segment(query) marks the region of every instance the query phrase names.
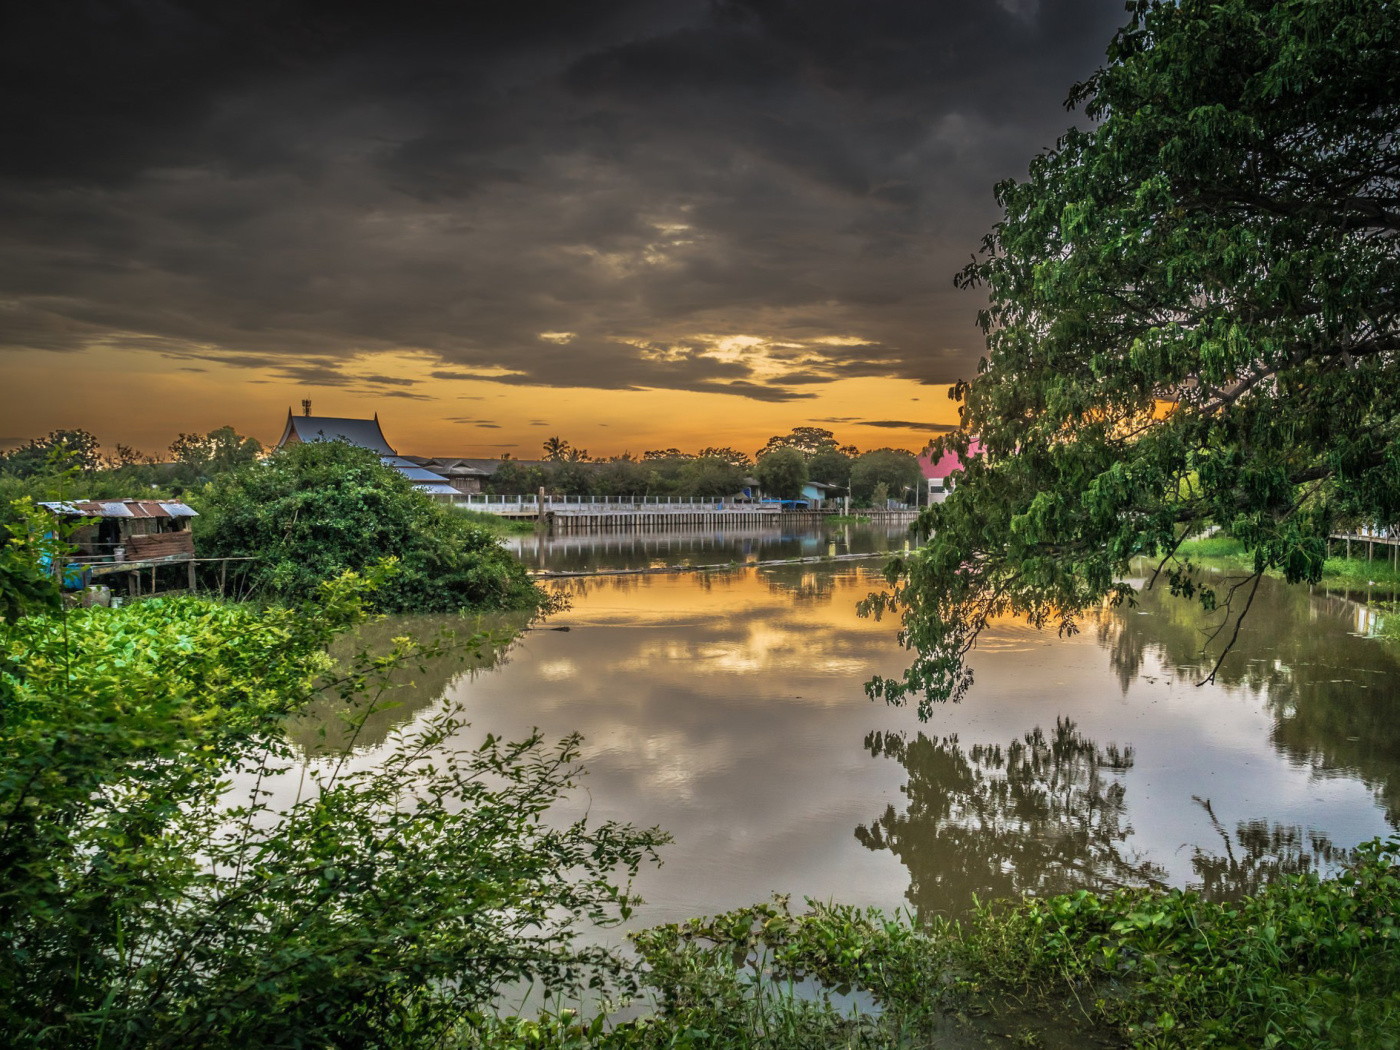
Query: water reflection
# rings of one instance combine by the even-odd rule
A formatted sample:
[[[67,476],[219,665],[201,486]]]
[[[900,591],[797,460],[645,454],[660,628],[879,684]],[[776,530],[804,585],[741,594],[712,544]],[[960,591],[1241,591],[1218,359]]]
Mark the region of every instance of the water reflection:
[[[1218,819],[1209,800],[1196,797],[1197,802],[1208,815],[1220,839],[1220,845],[1213,850],[1198,846],[1193,850],[1192,865],[1198,880],[1192,885],[1209,899],[1236,899],[1256,894],[1267,884],[1280,878],[1312,872],[1325,873],[1348,861],[1355,851],[1339,848],[1325,835],[1313,829],[1289,826],[1258,819],[1238,823],[1233,839]]]
[[[871,733],[864,743],[871,756],[891,758],[903,765],[907,775],[905,808],[887,807],[881,818],[856,828],[855,836],[868,850],[890,850],[910,870],[909,900],[920,913],[963,911],[974,896],[987,901],[1026,893],[1049,895],[1083,887],[1100,891],[1127,884],[1156,884],[1164,878],[1164,870],[1126,847],[1133,830],[1128,822],[1123,776],[1134,764],[1132,748],[1101,747],[1076,730],[1073,722],[1061,717],[1049,737],[1038,727],[1006,745],[961,746],[955,735],[935,741],[921,733],[911,741],[896,733]]]
[[[1271,740],[1281,752],[1321,777],[1359,776],[1372,788],[1394,827],[1400,824],[1400,652],[1356,630],[1370,611],[1347,598],[1264,579],[1235,650],[1226,656],[1216,678],[1227,690],[1244,691],[1266,704],[1274,719]],[[1201,650],[1212,621],[1193,605],[1155,590],[1142,593],[1138,607],[1110,610],[1100,621],[1099,638],[1109,651],[1112,666],[1123,690],[1140,675],[1149,656],[1189,682],[1197,681],[1213,666],[1214,658]]]
[[[351,708],[332,695],[322,696],[286,722],[288,735],[307,755],[341,751],[348,747],[364,752],[382,745],[392,730],[443,696],[460,678],[504,666],[519,634],[527,629],[531,616],[527,613],[505,613],[487,617],[435,616],[396,616],[362,625],[354,634],[340,639],[330,652],[337,661],[347,661],[361,648],[377,655],[392,651],[396,637],[409,636],[424,646],[439,644],[451,650],[443,655],[410,662],[389,675],[382,692],[377,693],[377,709],[365,717],[362,706]]]
[[[472,748],[487,731],[515,738],[536,726],[549,738],[581,731],[590,775],[559,816],[658,824],[676,836],[662,867],[635,887],[650,902],[635,920],[648,925],[741,906],[780,891],[892,908],[910,900],[921,909],[960,913],[978,896],[1160,881],[1223,896],[1251,891],[1270,877],[1335,864],[1345,849],[1382,832],[1400,771],[1394,654],[1378,643],[1354,636],[1356,607],[1264,582],[1240,644],[1215,684],[1200,688],[1202,627],[1187,604],[1148,594],[1137,609],[1104,610],[1095,630],[1064,640],[1012,623],[997,624],[974,654],[977,688],[963,704],[939,706],[926,726],[910,710],[871,706],[862,689],[871,674],[897,674],[906,661],[890,624],[859,619],[854,604],[881,581],[872,561],[746,567],[722,572],[562,579],[551,583],[573,606],[536,629],[466,668],[455,662],[416,670],[361,743],[369,745],[446,692],[472,726],[455,743]],[[433,635],[443,620],[397,618],[375,627],[384,643],[397,634]],[[306,747],[316,746],[316,727],[336,712],[312,712],[294,730]],[[878,530],[849,544],[903,544],[903,537]],[[615,537],[591,558],[618,558]]]
[[[528,567],[561,571],[579,571],[598,568],[631,569],[730,564],[740,566],[766,560],[876,553],[903,547],[910,537],[909,526],[900,524],[849,526],[818,525],[802,528],[777,523],[736,528],[627,530],[608,532],[537,532],[531,535],[510,537],[507,544]]]

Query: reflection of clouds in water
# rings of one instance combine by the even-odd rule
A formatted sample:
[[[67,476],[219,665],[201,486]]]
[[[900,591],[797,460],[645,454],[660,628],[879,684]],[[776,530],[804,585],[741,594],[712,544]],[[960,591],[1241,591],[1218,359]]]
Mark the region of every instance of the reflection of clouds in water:
[[[541,662],[536,665],[536,674],[541,678],[548,681],[560,681],[576,677],[579,671],[577,664],[571,659],[557,659]]]
[[[1363,713],[1394,714],[1338,688],[1323,710],[1296,692],[1308,677],[1358,677],[1366,660],[1304,651],[1286,660],[1276,639],[1253,655],[1266,662],[1241,669],[1265,683],[1290,682],[1292,701],[1274,694],[1265,708],[1248,690],[1168,684],[1173,666],[1152,642],[1192,643],[1191,624],[1110,610],[1087,618],[1084,636],[1064,641],[1013,619],[996,623],[975,655],[978,685],[967,701],[935,710],[937,729],[917,724],[911,711],[870,704],[862,685],[874,673],[897,673],[906,658],[894,639],[896,624],[859,619],[853,606],[880,578],[864,569],[839,564],[742,570],[711,576],[649,576],[585,581],[575,608],[548,621],[570,632],[531,631],[514,650],[506,672],[459,680],[451,689],[473,726],[459,742],[474,747],[487,731],[514,737],[537,724],[549,738],[582,731],[588,768],[578,804],[600,818],[659,824],[676,835],[662,871],[637,887],[651,902],[643,922],[670,921],[763,899],[772,889],[895,907],[917,873],[916,901],[951,910],[971,892],[1162,878],[1161,864],[1174,884],[1247,885],[1254,871],[1290,871],[1315,852],[1307,829],[1324,829],[1345,846],[1376,833],[1377,810],[1355,773],[1324,762],[1299,767],[1279,759],[1269,733],[1301,732],[1327,711],[1348,725]],[[1104,639],[1137,661],[1131,690],[1120,697],[1112,645],[1103,650],[1087,625],[1107,622]],[[859,743],[871,728],[905,734],[883,754],[909,761],[874,761]],[[1191,797],[1212,797],[1234,857]],[[1358,729],[1347,748],[1384,751],[1386,733]],[[1106,746],[1115,740],[1138,747],[1130,770]],[[1045,742],[1011,755],[1036,724],[1046,727]],[[1287,617],[1277,634],[1330,630]],[[1074,735],[1048,732],[1060,712],[1075,720]],[[1337,737],[1331,721],[1305,740]],[[1043,836],[1036,845],[1019,837],[1028,828]],[[1247,821],[1272,820],[1265,836]],[[864,826],[871,850],[851,835]]]

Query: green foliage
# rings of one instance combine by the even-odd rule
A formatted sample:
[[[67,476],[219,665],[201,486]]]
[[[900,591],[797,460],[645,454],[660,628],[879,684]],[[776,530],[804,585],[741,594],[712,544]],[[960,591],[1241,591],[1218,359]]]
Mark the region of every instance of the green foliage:
[[[890,449],[883,449],[865,453],[854,460],[850,469],[850,486],[852,498],[862,503],[881,502],[874,499],[877,487],[884,485],[887,497],[912,502],[922,477],[917,458],[908,452]]]
[[[1121,890],[1107,897],[1080,892],[1005,908],[983,908],[964,946],[969,971],[1008,988],[1023,988],[1048,999],[1066,999],[1123,1031],[1137,1047],[1233,1046],[1308,1048],[1400,1047],[1400,875],[1395,864],[1399,841],[1363,845],[1357,862],[1333,880],[1307,875],[1288,877],[1237,903],[1208,903],[1189,891]]]
[[[717,498],[730,497],[739,492],[743,485],[746,472],[744,468],[723,458],[711,456],[699,456],[686,462],[680,471],[676,486],[679,494],[703,498]]]
[[[263,462],[221,475],[197,497],[196,540],[204,557],[255,557],[247,576],[254,594],[282,602],[297,602],[314,595],[322,582],[346,571],[360,571],[385,558],[397,558],[400,571],[375,594],[380,610],[421,612],[465,608],[529,608],[541,606],[545,598],[490,531],[430,501],[397,472],[382,465],[375,453],[340,442],[313,442],[289,445]]]
[[[835,446],[826,446],[809,457],[808,462],[810,479],[845,489],[850,486],[853,458]]]
[[[60,543],[47,539],[53,528],[53,518],[26,499],[13,502],[7,520],[3,523],[8,535],[0,552],[0,619],[10,624],[26,614],[58,610],[61,602],[61,594],[56,575],[44,567],[43,559],[47,556],[51,560],[58,552]],[[6,686],[0,678],[0,705],[5,704]],[[4,708],[0,706],[0,718]]]
[[[829,449],[835,449],[848,456],[854,456],[856,452],[854,446],[839,446],[832,432],[826,429],[812,426],[799,426],[792,429],[789,434],[772,437],[755,455],[756,460],[778,449],[796,449],[805,457],[810,457]]]
[[[755,474],[765,495],[785,499],[795,499],[801,496],[802,488],[809,478],[806,459],[796,448],[782,447],[762,455],[756,463]]]
[[[491,493],[506,495],[533,495],[546,484],[546,474],[540,467],[521,463],[515,460],[506,460],[500,464],[492,475],[487,487]]]
[[[929,544],[891,566],[892,591],[866,608],[898,611],[915,662],[904,678],[873,681],[871,695],[897,702],[912,694],[934,701],[962,695],[971,682],[964,658],[991,617],[1013,614],[1070,632],[1087,605],[1133,598],[1127,575],[1134,556],[1154,555],[1171,590],[1240,616],[1255,590],[1249,585],[1218,594],[1171,557],[1177,542],[1214,524],[1226,528],[1250,550],[1253,575],[1276,569],[1291,582],[1319,579],[1326,536],[1339,523],[1391,523],[1400,518],[1400,295],[1400,219],[1395,208],[1400,162],[1400,96],[1392,89],[1400,10],[1395,4],[1312,0],[1142,0],[1109,49],[1107,66],[1071,95],[1094,123],[1033,160],[1028,179],[996,188],[1005,214],[960,282],[986,288],[991,303],[981,316],[989,351],[974,382],[958,386],[964,430],[937,443],[934,454],[953,448],[967,464],[953,493],[920,523]],[[968,458],[974,433],[986,455]]]
[[[596,495],[626,497],[644,496],[650,493],[653,477],[649,464],[640,463],[629,456],[622,456],[614,459],[596,469],[593,475]]]
[[[264,449],[255,439],[238,434],[232,426],[224,426],[203,434],[180,434],[169,448],[170,455],[180,469],[180,479],[186,483],[202,482],[218,474],[238,469],[256,462]]]
[[[505,517],[487,512],[474,510],[463,504],[451,504],[450,509],[453,514],[498,536],[532,534],[536,529],[536,523],[532,521]]]
[[[592,468],[584,465],[581,461],[565,458],[553,463],[545,476],[545,486],[551,493],[563,495],[582,496],[589,495],[594,487]]]
[[[71,465],[82,471],[97,471],[103,463],[98,439],[89,432],[80,428],[69,430],[54,430],[45,437],[32,439],[0,456],[0,469],[17,477],[24,478],[49,472],[55,452],[59,453]]]
[[[658,1010],[653,1015],[608,1027],[602,1017],[586,1022],[568,1013],[528,1022],[511,1019],[476,1023],[468,1045],[487,1047],[713,1048],[916,1047],[943,1045],[955,1025],[955,1045],[1129,1045],[1146,1050],[1242,1047],[1367,1050],[1400,1046],[1400,884],[1393,842],[1368,844],[1337,879],[1290,876],[1239,902],[1209,902],[1185,891],[1121,890],[1103,895],[1080,892],[979,907],[967,925],[939,918],[917,925],[910,917],[810,901],[806,914],[792,914],[785,898],[716,916],[654,928],[633,936]],[[855,991],[868,996],[875,1009],[840,1006],[838,995]]]
[[[394,671],[442,652],[401,639],[389,655],[363,653],[335,669],[323,653],[330,636],[363,616],[364,583],[346,576],[321,588],[319,603],[294,610],[221,606],[189,598],[26,618],[3,630],[4,675],[17,682],[20,699],[0,725],[0,1043],[63,1047],[426,1046],[438,1043],[513,982],[536,981],[561,995],[578,995],[588,983],[626,981],[626,966],[612,952],[574,944],[578,920],[605,924],[626,916],[634,902],[616,883],[651,855],[663,836],[616,825],[549,827],[541,817],[574,782],[578,739],[550,748],[536,735],[512,744],[493,738],[463,750],[463,723],[446,708],[391,742],[370,769],[346,763],[361,724],[381,706]],[[287,741],[282,718],[327,691],[354,711],[344,752],[309,765]],[[269,784],[298,770],[305,779],[293,803],[271,808]]]

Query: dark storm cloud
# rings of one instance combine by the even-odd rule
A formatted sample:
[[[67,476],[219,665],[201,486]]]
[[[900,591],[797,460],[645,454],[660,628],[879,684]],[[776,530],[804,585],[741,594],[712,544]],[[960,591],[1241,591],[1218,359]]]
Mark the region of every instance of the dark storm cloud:
[[[995,218],[990,186],[1023,170],[1070,122],[1057,101],[1095,65],[1123,10],[1120,0],[622,2],[487,5],[89,0],[78,5],[31,4],[12,14],[0,42],[0,109],[8,147],[0,151],[0,317],[5,345],[63,352],[101,344],[247,368],[287,382],[393,391],[409,380],[356,374],[350,359],[380,350],[421,349],[439,358],[441,373],[503,383],[728,391],[772,402],[812,396],[790,389],[850,376],[897,375],[938,383],[968,374],[980,351],[972,297],[952,291],[950,279]],[[719,341],[742,334],[766,341],[734,351]]]

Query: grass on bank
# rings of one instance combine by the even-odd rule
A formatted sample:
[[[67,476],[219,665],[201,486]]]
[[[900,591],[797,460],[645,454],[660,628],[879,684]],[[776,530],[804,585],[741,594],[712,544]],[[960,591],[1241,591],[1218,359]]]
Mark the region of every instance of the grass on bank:
[[[869,524],[872,520],[870,516],[857,514],[853,515],[839,514],[826,515],[824,519],[826,524],[839,526],[861,524]]]
[[[1374,558],[1367,560],[1365,541],[1352,540],[1352,558],[1345,557],[1346,545],[1344,541],[1334,540],[1331,545],[1332,555],[1324,563],[1321,583],[1327,587],[1341,589],[1365,588],[1371,586],[1400,591],[1400,571],[1395,568],[1393,560],[1394,548],[1389,545],[1376,544]],[[1177,557],[1205,567],[1249,572],[1253,570],[1253,558],[1243,544],[1228,536],[1218,534],[1213,536],[1187,540],[1178,548]]]
[[[1208,902],[1193,892],[1126,889],[1105,896],[1077,893],[980,907],[966,924],[937,919],[926,926],[871,910],[810,902],[807,914],[793,915],[785,900],[642,932],[633,937],[659,1008],[652,1016],[611,1025],[602,1017],[584,1020],[566,1011],[531,1020],[475,1017],[462,1037],[464,1045],[490,1050],[538,1047],[656,1050],[667,1046],[789,1050],[811,1047],[922,1047],[940,1044],[951,1032],[989,1045],[1043,1047],[1116,1044],[1149,1050],[1202,1047],[1391,1049],[1400,1045],[1400,840],[1362,846],[1354,862],[1337,877],[1292,876],[1238,902]]]
[[[485,512],[473,510],[459,504],[452,504],[451,508],[453,512],[471,523],[480,525],[497,536],[533,534],[536,529],[536,523],[532,520],[505,517]]]

